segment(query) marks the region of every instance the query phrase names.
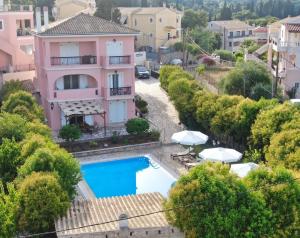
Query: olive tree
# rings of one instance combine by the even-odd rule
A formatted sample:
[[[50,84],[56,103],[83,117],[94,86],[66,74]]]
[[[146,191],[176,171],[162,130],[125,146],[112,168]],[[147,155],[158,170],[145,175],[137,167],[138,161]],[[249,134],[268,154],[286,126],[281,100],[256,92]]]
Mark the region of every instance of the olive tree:
[[[218,163],[204,163],[199,166],[191,170],[188,174],[181,177],[170,191],[169,197],[165,203],[166,215],[170,223],[177,227],[185,233],[187,238],[206,237],[208,238],[213,237],[217,238],[220,237],[269,237],[272,231],[269,221],[270,217],[270,212],[263,199],[254,192],[250,191],[237,176],[229,173],[229,166]]]
[[[63,216],[71,204],[67,194],[61,187],[57,178],[53,174],[49,173],[33,173],[28,176],[21,182],[19,186],[20,200],[20,205],[18,213],[18,228],[20,232],[24,232],[35,233],[48,231],[54,229],[54,221],[61,216]]]
[[[8,139],[4,139],[1,145],[0,146],[0,177],[2,181],[6,183],[11,182],[16,178],[17,174],[17,170],[24,162],[20,155],[21,153],[20,145],[13,140]]]
[[[76,192],[76,186],[81,179],[80,168],[79,164],[75,158],[70,154],[64,150],[60,149],[52,150],[48,148],[39,148],[28,158],[24,164],[19,170],[19,179],[24,178],[34,172],[55,172],[58,176],[58,180],[63,190],[67,192],[70,198],[73,198]]]
[[[290,172],[283,168],[276,168],[272,169],[262,166],[259,168],[253,171],[244,179],[249,189],[254,190],[263,197],[266,205],[271,212],[271,216],[268,222],[272,227],[273,233],[273,237],[297,237],[297,228],[299,228],[300,204],[300,184]]]

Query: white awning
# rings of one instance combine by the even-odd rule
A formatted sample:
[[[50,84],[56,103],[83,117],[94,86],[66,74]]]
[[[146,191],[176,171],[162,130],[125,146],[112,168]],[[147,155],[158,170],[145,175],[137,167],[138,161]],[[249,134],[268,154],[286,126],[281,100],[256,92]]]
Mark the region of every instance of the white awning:
[[[65,116],[78,115],[95,115],[104,113],[103,105],[101,100],[82,100],[78,101],[70,101],[58,102],[59,107],[60,107],[63,112]]]

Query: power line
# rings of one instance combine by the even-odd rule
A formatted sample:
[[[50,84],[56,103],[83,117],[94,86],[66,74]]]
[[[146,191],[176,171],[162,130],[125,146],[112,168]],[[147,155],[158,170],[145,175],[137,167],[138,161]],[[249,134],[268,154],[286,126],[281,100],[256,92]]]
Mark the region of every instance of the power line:
[[[81,229],[89,227],[98,226],[121,221],[126,220],[128,220],[136,218],[148,216],[160,213],[163,213],[176,210],[179,209],[191,207],[197,205],[201,205],[202,203],[206,203],[210,200],[205,200],[203,201],[195,202],[185,205],[174,207],[175,208],[164,209],[157,211],[152,212],[138,215],[134,216],[128,217],[125,219],[116,219],[98,223],[72,228],[64,229],[53,231],[38,233],[31,234],[27,235],[22,235],[18,237],[20,238],[29,238],[39,236],[54,234],[67,231]],[[287,182],[281,182],[277,184],[270,184],[262,186],[260,189],[271,187],[274,187],[282,184],[286,184]],[[249,193],[250,192],[260,191],[259,190],[251,189],[249,189]],[[292,179],[292,181],[296,181],[300,180],[300,178],[294,178],[296,179]]]

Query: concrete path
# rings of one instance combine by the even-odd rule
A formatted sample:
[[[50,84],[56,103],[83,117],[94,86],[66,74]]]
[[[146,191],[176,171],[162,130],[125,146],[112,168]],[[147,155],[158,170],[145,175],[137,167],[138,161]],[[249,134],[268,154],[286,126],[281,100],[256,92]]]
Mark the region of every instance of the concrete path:
[[[136,94],[140,95],[144,100],[148,102],[149,113],[147,117],[148,120],[155,125],[155,126],[161,133],[161,139],[163,143],[171,143],[171,137],[173,133],[181,131],[184,129],[182,125],[179,125],[179,121],[178,114],[175,108],[172,103],[169,99],[166,93],[160,86],[159,80],[152,78],[151,79],[137,80],[135,86],[136,90]]]

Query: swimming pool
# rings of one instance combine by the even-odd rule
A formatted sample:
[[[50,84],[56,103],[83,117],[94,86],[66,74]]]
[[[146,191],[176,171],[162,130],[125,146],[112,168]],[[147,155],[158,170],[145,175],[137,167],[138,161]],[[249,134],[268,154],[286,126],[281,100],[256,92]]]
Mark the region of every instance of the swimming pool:
[[[86,164],[82,165],[81,168],[82,173],[85,180],[97,198],[139,194],[151,192],[159,192],[166,197],[171,186],[176,180],[174,177],[158,164],[149,157],[143,156],[141,157],[137,157],[119,160]]]

